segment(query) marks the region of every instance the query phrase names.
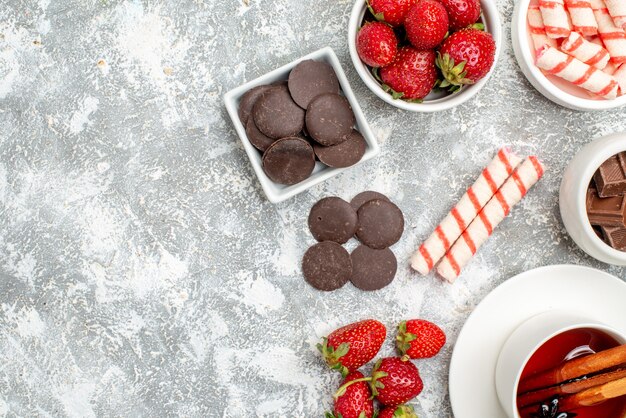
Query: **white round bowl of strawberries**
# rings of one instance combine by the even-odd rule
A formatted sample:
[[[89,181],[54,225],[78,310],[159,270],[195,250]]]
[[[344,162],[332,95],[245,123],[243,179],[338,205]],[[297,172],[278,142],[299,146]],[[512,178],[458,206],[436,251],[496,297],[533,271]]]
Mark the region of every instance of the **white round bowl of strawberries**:
[[[384,101],[398,108],[418,112],[434,112],[449,109],[471,99],[486,83],[493,71],[499,54],[501,42],[501,23],[494,0],[357,0],[353,8],[349,24],[349,47],[352,60],[359,75],[371,91]]]

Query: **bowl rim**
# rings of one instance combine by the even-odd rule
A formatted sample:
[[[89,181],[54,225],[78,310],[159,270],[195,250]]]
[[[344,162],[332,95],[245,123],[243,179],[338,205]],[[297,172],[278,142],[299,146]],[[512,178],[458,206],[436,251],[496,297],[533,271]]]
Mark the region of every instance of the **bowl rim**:
[[[539,92],[552,101],[562,105],[567,104],[571,105],[577,110],[607,110],[616,108],[626,105],[626,94],[611,100],[606,99],[602,100],[588,99],[575,96],[562,90],[550,81],[540,69],[535,65],[534,54],[527,39],[528,38],[527,15],[528,8],[531,0],[520,0],[516,3],[511,24],[511,34],[513,41],[515,56],[519,66],[523,68],[520,62],[520,55],[527,70],[523,72],[526,77],[536,88]],[[546,92],[537,87],[531,78],[535,80]]]
[[[481,0],[482,13],[483,19],[491,22],[485,26],[494,39],[496,46],[494,63],[486,76],[473,85],[465,87],[458,92],[441,98],[417,103],[412,103],[399,99],[393,99],[391,95],[384,91],[361,60],[356,49],[356,36],[367,6],[365,0],[356,0],[351,11],[348,30],[348,46],[353,65],[360,77],[366,85],[374,94],[387,103],[398,108],[415,112],[433,112],[447,110],[468,101],[477,94],[488,81],[494,72],[502,50],[502,24],[495,0]]]

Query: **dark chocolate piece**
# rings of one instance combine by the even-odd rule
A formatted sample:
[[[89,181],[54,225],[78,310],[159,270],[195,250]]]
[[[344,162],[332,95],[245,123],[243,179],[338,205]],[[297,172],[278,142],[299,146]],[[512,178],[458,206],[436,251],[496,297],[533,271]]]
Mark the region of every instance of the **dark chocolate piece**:
[[[626,228],[621,226],[613,227],[606,227],[602,227],[602,232],[606,243],[615,249],[626,252]]]
[[[262,158],[262,165],[265,172],[270,179],[276,183],[288,185],[296,184],[310,176],[315,166],[315,158],[312,146],[306,140],[295,137],[288,137],[278,140],[268,147]]]
[[[352,264],[350,255],[341,245],[331,241],[321,242],[309,248],[304,255],[302,263],[302,269],[305,280],[312,286],[317,289],[324,291],[330,291],[338,289],[345,285],[349,281],[352,274]]]
[[[328,197],[320,200],[312,207],[308,219],[308,225],[311,232],[315,239],[319,241],[333,241],[342,244],[348,241],[355,234],[358,217],[356,212],[349,203],[337,197]]]
[[[319,145],[314,145],[314,151],[321,162],[330,167],[337,168],[342,168],[351,166],[359,162],[365,153],[366,147],[366,142],[362,135],[354,129],[352,132],[344,142],[336,145],[326,147]]]
[[[401,238],[404,228],[404,218],[400,209],[395,204],[384,200],[376,199],[365,203],[358,209],[358,222],[356,234],[359,240],[364,244],[373,249],[384,249],[394,244]]]
[[[241,98],[238,111],[239,117],[244,127],[247,127],[247,124],[254,105],[258,99],[263,93],[272,88],[272,86],[268,85],[262,85],[253,88],[245,93]]]
[[[625,226],[626,206],[626,196],[618,196],[603,198],[599,197],[596,188],[590,187],[587,192],[586,207],[589,221],[592,225],[603,226]]]
[[[352,252],[351,257],[353,269],[351,281],[356,287],[362,290],[371,291],[378,290],[387,286],[393,281],[397,270],[397,261],[393,252],[388,248],[380,250],[372,249],[364,245],[361,245]]]
[[[594,178],[598,192],[598,194],[601,198],[622,195],[626,193],[626,152],[622,152],[613,156],[604,162],[595,173]]]
[[[304,120],[305,112],[292,99],[286,86],[275,86],[263,93],[253,106],[252,115],[256,125],[260,131],[269,137],[277,139],[296,135],[301,131],[304,125]]]
[[[310,135],[315,141],[324,146],[336,145],[346,140],[352,132],[355,121],[355,116],[346,98],[337,94],[323,94],[318,96],[309,104],[306,114],[306,128]]]
[[[332,67],[328,64],[324,62],[310,60],[306,60],[299,63],[290,73],[288,83],[290,92],[295,102],[305,110],[312,100],[320,94],[329,93],[339,93],[339,83],[336,75]]]
[[[365,191],[358,194],[354,197],[350,203],[354,210],[357,211],[365,203],[372,200],[376,199],[380,199],[386,201],[390,200],[384,195],[378,192],[372,191]]]
[[[249,118],[246,127],[246,132],[249,142],[256,148],[262,152],[264,152],[270,145],[276,141],[276,140],[265,135],[257,128],[254,122],[253,118]]]

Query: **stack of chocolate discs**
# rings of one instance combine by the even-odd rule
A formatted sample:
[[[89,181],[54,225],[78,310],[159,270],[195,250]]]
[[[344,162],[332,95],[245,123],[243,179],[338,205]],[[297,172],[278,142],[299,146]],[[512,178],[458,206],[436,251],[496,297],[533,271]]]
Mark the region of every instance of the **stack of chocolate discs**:
[[[346,98],[340,94],[340,86],[333,68],[325,62],[308,60],[300,62],[291,72],[288,79],[271,85],[257,86],[244,94],[239,105],[239,117],[245,127],[248,141],[263,154],[261,163],[265,173],[273,182],[286,185],[296,184],[308,178],[314,170],[316,157],[322,163],[330,167],[341,168],[353,165],[360,161],[366,151],[366,142],[360,133],[354,129],[355,117],[351,107]]]
[[[404,219],[401,210],[385,196],[377,192],[367,191],[356,195],[350,203],[338,197],[328,197],[320,200],[311,209],[308,220],[309,228],[314,238],[319,242],[308,249],[304,255],[302,264],[303,274],[307,282],[316,289],[327,291],[339,289],[350,281],[359,289],[370,291],[381,289],[391,283],[395,276],[397,268],[396,257],[389,247],[397,242],[401,237],[404,229]],[[353,237],[355,237],[362,243],[350,253],[342,246]]]

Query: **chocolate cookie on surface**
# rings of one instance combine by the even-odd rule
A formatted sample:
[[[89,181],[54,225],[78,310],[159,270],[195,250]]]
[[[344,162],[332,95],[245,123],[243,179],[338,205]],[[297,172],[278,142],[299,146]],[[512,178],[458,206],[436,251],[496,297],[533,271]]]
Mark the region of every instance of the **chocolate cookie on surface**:
[[[358,211],[358,222],[356,234],[359,240],[364,244],[373,249],[384,249],[394,244],[401,238],[404,228],[404,218],[400,209],[395,204],[384,200],[376,199],[367,202],[360,207]]]
[[[329,146],[336,145],[346,140],[351,133],[356,120],[350,104],[346,98],[338,94],[332,94],[328,93],[318,96],[312,100],[307,109],[306,114],[306,128],[311,137],[317,142],[324,146]]]
[[[309,248],[304,255],[302,263],[302,269],[305,279],[310,285],[319,290],[328,291],[339,289],[349,281],[352,274],[352,264],[350,254],[339,244],[329,241],[325,241],[317,244]]]
[[[310,176],[315,166],[315,157],[312,146],[305,140],[295,137],[288,137],[277,140],[267,148],[262,157],[262,165],[265,172],[270,179],[277,183],[288,185],[296,184]]]
[[[372,249],[364,245],[361,245],[352,252],[351,257],[353,267],[353,271],[351,281],[358,289],[369,291],[378,290],[385,287],[393,281],[397,270],[397,261],[393,252],[388,248],[378,250]]]
[[[362,135],[354,129],[352,132],[344,142],[336,145],[326,147],[319,145],[314,145],[314,151],[321,162],[330,167],[337,168],[343,168],[351,166],[359,162],[365,153],[366,147],[366,142]]]
[[[339,93],[339,83],[336,75],[332,67],[325,62],[311,60],[307,60],[299,63],[290,73],[288,83],[290,93],[296,103],[305,110],[312,100],[320,94],[329,93]]]
[[[357,211],[365,203],[371,200],[380,199],[380,200],[389,201],[389,199],[384,195],[378,192],[372,191],[365,191],[358,194],[352,199],[350,203],[354,210]]]
[[[319,241],[333,241],[342,244],[348,241],[355,234],[357,223],[357,212],[345,201],[337,197],[328,197],[320,200],[312,207],[308,219],[308,225],[311,232],[315,239]]]
[[[270,85],[262,85],[253,88],[245,93],[241,98],[238,110],[238,114],[242,123],[246,128],[251,113],[254,105],[264,92],[265,92],[273,87]]]
[[[268,137],[261,132],[256,126],[254,122],[253,118],[248,118],[248,121],[246,125],[246,134],[250,143],[256,148],[262,152],[264,152],[270,145],[276,141],[276,139]]]
[[[303,129],[305,112],[292,99],[286,86],[276,86],[264,92],[254,105],[252,111],[252,116],[258,129],[267,136],[275,139],[293,136],[299,133]]]

